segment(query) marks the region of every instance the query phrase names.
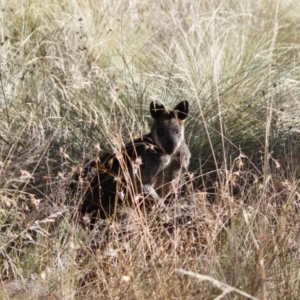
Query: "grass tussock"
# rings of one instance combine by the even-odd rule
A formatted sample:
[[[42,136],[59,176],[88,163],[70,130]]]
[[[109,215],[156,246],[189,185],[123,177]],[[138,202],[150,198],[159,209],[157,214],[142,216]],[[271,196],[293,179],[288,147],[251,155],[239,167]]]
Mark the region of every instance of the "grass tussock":
[[[0,296],[4,299],[299,299],[299,200],[299,120],[300,102],[299,24],[300,6],[294,1],[262,1],[254,3],[243,1],[94,1],[12,1],[2,4],[0,11],[0,241]],[[118,150],[122,144],[149,130],[149,104],[151,100],[158,100],[170,107],[182,99],[190,100],[191,112],[186,125],[186,139],[192,152],[191,171],[182,190],[166,207],[156,206],[146,213],[138,206],[124,207],[118,220],[100,220],[92,230],[86,229],[85,220],[77,212],[79,206],[78,199],[70,195],[67,188],[75,172],[101,151]]]

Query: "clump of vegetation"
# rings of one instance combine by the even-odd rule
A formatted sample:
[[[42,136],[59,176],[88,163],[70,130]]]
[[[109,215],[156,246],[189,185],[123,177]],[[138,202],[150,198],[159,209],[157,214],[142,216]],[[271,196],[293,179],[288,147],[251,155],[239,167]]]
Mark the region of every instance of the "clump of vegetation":
[[[148,1],[114,1],[62,2],[55,0],[45,3],[34,1],[20,2],[13,0],[1,7],[0,83],[0,294],[3,299],[167,299],[173,298],[184,299],[299,299],[299,129],[300,93],[299,42],[298,38],[300,7],[293,1],[262,1],[258,3],[223,1],[163,1],[159,3]],[[192,152],[190,172],[182,193],[164,208],[158,206],[147,212],[125,206],[119,220],[100,220],[91,231],[78,213],[79,201],[67,193],[74,172],[101,151],[109,151],[149,130],[149,102],[157,100],[170,107],[183,100],[189,100],[191,112],[186,125],[186,140]]]

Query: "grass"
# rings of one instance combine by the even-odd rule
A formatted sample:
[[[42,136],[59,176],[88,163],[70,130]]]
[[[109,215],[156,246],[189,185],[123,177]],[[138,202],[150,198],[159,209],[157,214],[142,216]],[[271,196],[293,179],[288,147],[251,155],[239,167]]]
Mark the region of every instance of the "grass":
[[[49,1],[12,1],[2,4],[0,12],[1,33],[0,60],[0,250],[1,298],[7,299],[299,299],[299,293],[299,110],[300,82],[298,25],[300,6],[293,1],[262,1],[254,3],[246,1],[101,1]],[[184,193],[163,210],[156,208],[146,214],[137,209],[124,208],[127,217],[117,221],[101,221],[93,231],[86,230],[76,212],[79,203],[69,197],[66,188],[75,169],[102,150],[118,149],[122,143],[147,132],[151,126],[148,106],[151,100],[158,100],[170,107],[183,99],[190,100],[191,112],[186,125],[186,138],[192,153],[190,172]]]

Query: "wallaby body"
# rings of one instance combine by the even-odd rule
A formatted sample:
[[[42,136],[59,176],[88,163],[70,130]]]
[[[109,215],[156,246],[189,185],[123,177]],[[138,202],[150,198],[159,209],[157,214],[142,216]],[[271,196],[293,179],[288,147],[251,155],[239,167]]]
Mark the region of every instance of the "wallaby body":
[[[151,132],[127,144],[120,154],[109,153],[101,156],[99,161],[93,161],[88,164],[81,175],[82,181],[85,186],[82,207],[82,214],[100,212],[100,217],[106,217],[113,214],[118,203],[125,199],[132,199],[140,193],[147,195],[156,201],[167,196],[171,191],[174,184],[180,180],[181,176],[188,168],[190,157],[190,152],[184,140],[184,121],[188,115],[189,109],[188,101],[182,101],[171,111],[166,110],[164,106],[151,101],[150,108],[151,115],[154,119],[154,123],[152,127]]]

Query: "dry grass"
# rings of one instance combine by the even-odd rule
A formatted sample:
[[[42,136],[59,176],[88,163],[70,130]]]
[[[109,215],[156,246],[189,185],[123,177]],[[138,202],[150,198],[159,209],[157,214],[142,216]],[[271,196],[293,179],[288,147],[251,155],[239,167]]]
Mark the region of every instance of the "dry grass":
[[[299,299],[299,232],[299,113],[300,109],[299,26],[300,6],[293,1],[176,1],[56,1],[12,1],[2,3],[0,14],[1,33],[0,60],[0,275],[0,294],[3,299],[276,299]],[[186,138],[192,152],[191,175],[184,188],[185,192],[163,209],[158,206],[146,214],[138,209],[123,208],[123,217],[116,221],[100,221],[93,231],[86,230],[76,212],[79,203],[69,197],[66,188],[75,169],[102,150],[118,149],[121,143],[148,131],[148,106],[151,100],[159,100],[171,107],[181,99],[189,100],[192,107],[186,130]]]

